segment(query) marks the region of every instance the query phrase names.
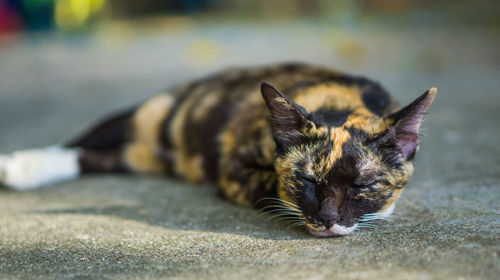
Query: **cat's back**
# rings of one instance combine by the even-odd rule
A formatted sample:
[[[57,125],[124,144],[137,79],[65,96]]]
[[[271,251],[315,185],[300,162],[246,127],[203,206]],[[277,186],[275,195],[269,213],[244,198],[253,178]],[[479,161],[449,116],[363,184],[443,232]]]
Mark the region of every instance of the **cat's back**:
[[[356,108],[363,107],[379,116],[384,115],[395,109],[397,104],[384,89],[377,84],[364,78],[347,75],[324,67],[297,63],[289,63],[275,66],[248,68],[232,68],[181,86],[168,93],[174,98],[161,127],[161,143],[165,152],[164,159],[170,161],[171,171],[194,182],[208,180],[216,182],[220,157],[242,142],[265,140],[271,137],[267,132],[269,114],[260,92],[261,82],[269,82],[289,96],[294,102],[302,106],[309,112],[317,112],[318,121],[330,121],[337,116],[331,112],[346,112]],[[267,155],[267,161],[271,160],[272,155]],[[330,120],[324,120],[320,118],[330,118]]]
[[[287,63],[274,66],[261,67],[231,68],[197,80],[182,85],[169,92],[175,99],[173,107],[169,114],[169,120],[176,119],[187,127],[194,128],[197,124],[225,120],[231,116],[240,114],[248,104],[264,104],[260,91],[261,82],[268,82],[283,92],[296,103],[302,106],[309,111],[316,111],[317,109],[342,110],[350,106],[363,106],[377,115],[381,116],[389,113],[397,108],[398,104],[379,84],[368,79],[343,73],[326,67],[299,63]]]

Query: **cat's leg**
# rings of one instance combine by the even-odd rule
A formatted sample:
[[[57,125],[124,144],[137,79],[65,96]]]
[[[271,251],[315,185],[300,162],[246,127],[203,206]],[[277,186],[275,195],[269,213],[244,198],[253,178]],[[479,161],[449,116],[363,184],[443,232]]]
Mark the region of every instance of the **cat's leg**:
[[[58,182],[74,179],[83,174],[102,172],[156,173],[164,171],[164,166],[158,155],[161,124],[168,112],[171,104],[171,97],[167,95],[160,95],[151,99],[137,108],[123,112],[103,121],[81,137],[64,145],[45,148],[17,151],[5,156],[0,156],[0,183],[17,190],[26,190],[48,185]]]
[[[130,141],[131,120],[136,109],[131,109],[107,118],[91,129],[81,137],[74,140],[65,145],[56,145],[49,147],[15,151],[8,155],[0,156],[0,182],[8,187],[18,190],[26,190],[76,178],[82,174],[97,171],[113,171],[124,170],[119,152],[126,143]]]
[[[77,140],[69,143],[67,147],[79,149],[79,164],[81,174],[110,172],[143,173],[163,173],[166,168],[165,163],[162,159],[162,150],[160,142],[163,122],[167,117],[173,103],[172,95],[162,94],[150,99],[136,108],[123,113],[99,125],[91,132]]]

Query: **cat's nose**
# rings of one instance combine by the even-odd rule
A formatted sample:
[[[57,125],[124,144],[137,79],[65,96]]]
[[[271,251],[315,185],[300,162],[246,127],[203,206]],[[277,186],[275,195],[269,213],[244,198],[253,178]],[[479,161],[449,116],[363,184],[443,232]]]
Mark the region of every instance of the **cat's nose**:
[[[322,223],[325,227],[326,229],[330,229],[334,224],[334,222],[333,221],[323,220]]]
[[[333,198],[326,198],[321,204],[321,208],[319,214],[323,224],[326,228],[330,228],[331,227],[338,221],[340,217],[335,206],[334,207]]]
[[[331,213],[326,215],[324,214],[320,214],[320,216],[322,220],[322,224],[327,228],[331,228],[334,224],[338,222],[340,217],[339,216],[337,213]]]

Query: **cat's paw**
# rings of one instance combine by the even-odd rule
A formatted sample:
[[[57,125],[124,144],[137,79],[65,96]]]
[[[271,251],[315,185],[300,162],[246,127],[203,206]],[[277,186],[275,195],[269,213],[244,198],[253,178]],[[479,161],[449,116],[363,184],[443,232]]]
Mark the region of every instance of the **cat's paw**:
[[[74,178],[79,175],[78,158],[77,151],[64,149],[53,147],[49,148],[17,151],[11,155],[0,158],[0,181],[8,187],[17,190],[28,190],[65,180]]]

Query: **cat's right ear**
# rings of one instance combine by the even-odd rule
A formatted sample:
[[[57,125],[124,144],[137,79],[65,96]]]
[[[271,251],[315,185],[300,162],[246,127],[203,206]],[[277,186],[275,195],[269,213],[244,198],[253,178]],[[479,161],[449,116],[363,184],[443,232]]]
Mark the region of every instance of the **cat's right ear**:
[[[292,142],[297,136],[308,121],[304,114],[304,109],[295,104],[282,93],[270,84],[263,82],[261,85],[261,92],[264,99],[271,114],[271,124],[273,135],[277,143],[283,145]]]
[[[427,91],[411,103],[400,110],[388,116],[387,119],[393,122],[389,135],[393,137],[397,149],[404,160],[411,160],[418,148],[419,142],[419,131],[424,115],[434,100],[434,99],[438,90],[434,87]]]

